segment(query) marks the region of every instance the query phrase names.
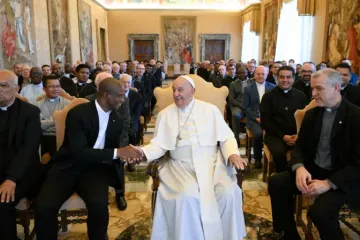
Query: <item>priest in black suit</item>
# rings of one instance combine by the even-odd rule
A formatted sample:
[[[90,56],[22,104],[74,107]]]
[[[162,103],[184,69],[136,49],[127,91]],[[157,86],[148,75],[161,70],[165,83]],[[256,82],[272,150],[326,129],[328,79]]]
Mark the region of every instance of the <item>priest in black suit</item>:
[[[95,84],[89,79],[90,71],[90,67],[85,64],[81,64],[76,67],[76,75],[75,84],[65,90],[72,96],[74,96],[77,98],[84,98],[87,96],[97,92],[97,90]]]
[[[131,118],[129,130],[129,143],[133,145],[137,145],[140,141],[138,133],[139,131],[139,124],[142,108],[142,103],[140,94],[136,91],[132,89],[131,88],[132,76],[131,76],[127,74],[122,74],[120,77],[120,81],[123,86],[125,90],[125,95],[129,102],[130,116]]]
[[[64,141],[60,149],[51,160],[52,166],[38,196],[35,212],[35,226],[38,240],[57,240],[58,221],[57,216],[61,205],[76,191],[84,201],[88,210],[87,226],[89,239],[107,239],[107,228],[109,220],[108,203],[108,184],[117,185],[113,181],[119,182],[115,165],[119,158],[128,160],[134,154],[129,147],[119,149],[120,138],[122,129],[121,119],[116,111],[124,101],[124,90],[119,81],[112,78],[107,78],[100,83],[96,101],[78,105],[69,111],[66,118]],[[139,153],[135,158],[141,158]]]
[[[342,79],[341,90],[340,92],[343,98],[347,100],[351,103],[359,107],[360,107],[360,87],[351,85],[350,82],[352,74],[351,73],[351,68],[348,64],[344,63],[341,63],[335,67],[335,70],[338,71],[341,76]]]
[[[304,93],[307,97],[308,98],[308,102],[310,102],[312,98],[311,79],[311,74],[315,72],[316,71],[316,67],[314,63],[308,62],[307,62],[301,67],[300,72],[300,78],[299,80],[294,82],[293,87],[299,90]]]
[[[61,64],[57,63],[56,63],[52,65],[52,73],[56,75],[59,79],[61,88],[65,89],[65,90],[69,88],[74,85],[74,84],[73,80],[69,78],[64,75],[65,74],[63,68]]]
[[[0,165],[0,239],[16,239],[16,212],[15,207],[22,198],[31,196],[36,188],[39,174],[40,166],[39,150],[41,134],[40,114],[40,110],[34,106],[15,98],[15,95],[19,89],[18,82],[18,77],[12,72],[5,70],[0,70]]]
[[[293,148],[297,137],[297,129],[294,114],[296,110],[304,108],[308,102],[306,95],[294,88],[292,88],[295,76],[295,70],[290,66],[282,66],[278,72],[278,86],[274,88],[271,92],[265,93],[261,102],[260,107],[261,124],[266,133],[265,132],[264,142],[271,153],[277,172],[281,172],[287,169],[286,153]]]
[[[291,155],[290,167],[287,171],[274,175],[269,181],[269,191],[271,199],[274,231],[274,239],[295,240],[300,240],[293,214],[293,194],[299,194],[316,196],[315,202],[308,211],[308,215],[320,233],[320,238],[324,240],[341,240],[345,239],[339,224],[339,212],[345,201],[351,207],[360,207],[360,125],[360,109],[343,98],[340,93],[341,85],[341,76],[333,69],[324,69],[312,74],[311,84],[313,88],[313,95],[318,107],[307,111],[303,120],[295,147]]]

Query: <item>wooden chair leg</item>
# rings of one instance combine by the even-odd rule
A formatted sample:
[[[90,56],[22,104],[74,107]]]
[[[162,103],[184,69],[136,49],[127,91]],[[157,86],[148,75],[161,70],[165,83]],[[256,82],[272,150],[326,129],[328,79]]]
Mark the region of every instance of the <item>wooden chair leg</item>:
[[[305,239],[308,240],[313,240],[312,227],[313,223],[312,225],[312,219],[311,221],[310,217],[307,216],[307,223],[306,228]]]
[[[152,177],[153,181],[152,186],[152,192],[153,190],[152,195],[152,217],[154,217],[156,202],[158,188],[160,184],[160,179],[157,177]]]
[[[28,210],[25,210],[20,212],[20,220],[22,227],[23,225],[24,233],[24,239],[27,240],[31,239],[30,236],[30,218]]]
[[[247,132],[246,134],[246,138],[245,141],[246,139],[245,143],[246,141],[245,145],[246,143],[245,147],[246,151],[246,156],[249,156],[248,146],[249,148],[248,143],[249,143],[248,140],[249,138]],[[238,141],[241,142],[241,140]]]
[[[67,220],[67,211],[65,210],[61,210],[60,215],[61,220],[60,223],[61,230],[62,232],[66,232],[68,231]]]
[[[248,148],[247,152],[248,150],[248,156],[247,154],[248,158],[248,162],[250,163],[252,158],[251,152],[252,144],[252,138],[247,137],[247,142]]]
[[[263,159],[264,157],[263,166],[263,182],[267,182],[268,180],[267,176],[268,170],[268,160],[265,153],[264,152]]]

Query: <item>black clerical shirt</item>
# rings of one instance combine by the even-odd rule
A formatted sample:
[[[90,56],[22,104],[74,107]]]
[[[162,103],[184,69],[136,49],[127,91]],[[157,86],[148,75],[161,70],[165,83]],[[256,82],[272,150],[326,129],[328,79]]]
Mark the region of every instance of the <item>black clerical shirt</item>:
[[[294,82],[293,87],[294,88],[295,88],[299,90],[304,93],[307,97],[309,102],[311,101],[312,97],[312,91],[311,87],[310,82],[306,83],[301,80]]]
[[[293,88],[287,91],[285,91],[278,87],[275,87],[272,91],[265,93],[262,99],[260,106],[260,110],[261,124],[267,135],[275,136],[282,139],[284,135],[292,135],[297,134],[297,129],[294,115],[295,111],[299,109],[303,109],[307,104],[308,100],[305,94],[298,90]]]

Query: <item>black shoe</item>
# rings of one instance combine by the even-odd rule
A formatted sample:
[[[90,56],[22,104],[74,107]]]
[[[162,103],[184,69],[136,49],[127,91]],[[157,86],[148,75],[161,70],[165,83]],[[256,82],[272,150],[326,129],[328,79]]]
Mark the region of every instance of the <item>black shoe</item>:
[[[122,211],[126,210],[127,206],[127,201],[126,203],[125,197],[119,194],[116,194],[116,200],[117,206],[120,211]]]
[[[256,161],[255,166],[256,169],[261,169],[262,167],[262,163],[260,161]]]

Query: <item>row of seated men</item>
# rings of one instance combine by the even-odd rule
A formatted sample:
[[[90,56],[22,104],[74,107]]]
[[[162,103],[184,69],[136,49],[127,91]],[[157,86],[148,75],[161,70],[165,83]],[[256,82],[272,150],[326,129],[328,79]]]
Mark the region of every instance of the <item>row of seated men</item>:
[[[0,134],[0,239],[9,240],[16,239],[15,205],[24,197],[32,198],[36,197],[36,229],[37,239],[57,239],[57,214],[61,205],[74,191],[79,193],[86,204],[89,214],[88,223],[90,239],[105,239],[108,219],[107,198],[108,185],[113,186],[117,194],[117,203],[123,211],[126,207],[126,202],[120,202],[119,195],[123,198],[124,180],[124,163],[118,160],[126,158],[127,137],[130,117],[125,95],[130,88],[131,76],[127,81],[121,80],[122,85],[108,73],[100,73],[96,79],[98,90],[97,95],[88,97],[94,99],[91,103],[76,107],[79,110],[69,112],[65,122],[66,127],[64,141],[60,149],[56,152],[55,127],[52,115],[54,111],[63,109],[70,102],[60,96],[60,79],[54,75],[49,75],[43,79],[44,97],[32,105],[15,97],[19,89],[18,78],[15,74],[7,70],[0,70]],[[40,164],[39,145],[42,153],[50,155],[51,161],[45,165]],[[110,155],[112,160],[99,167],[96,163],[105,159]],[[31,80],[35,82],[42,78],[42,74],[35,74]],[[110,151],[103,151],[104,147],[114,149]],[[105,136],[107,130],[112,133]],[[88,144],[94,147],[88,149]]]

